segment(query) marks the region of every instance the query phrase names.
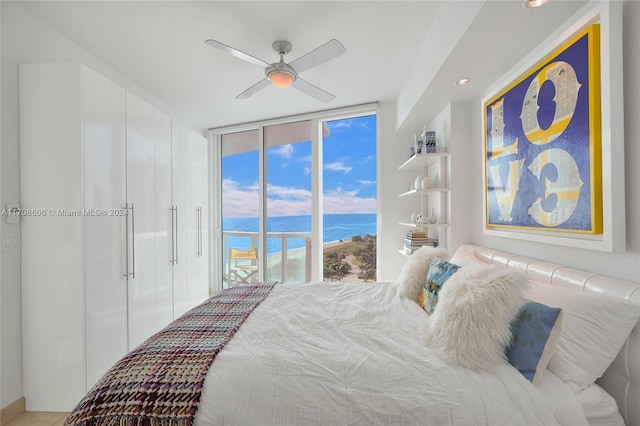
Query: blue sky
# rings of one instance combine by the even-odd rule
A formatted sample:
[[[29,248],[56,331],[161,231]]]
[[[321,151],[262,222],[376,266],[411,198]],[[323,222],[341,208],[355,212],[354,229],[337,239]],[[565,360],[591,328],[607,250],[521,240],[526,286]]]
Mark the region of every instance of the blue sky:
[[[325,214],[346,213],[376,213],[376,116],[369,116],[328,122],[329,134],[323,141],[323,209]],[[311,141],[297,143],[271,147],[267,152],[267,209],[269,216],[311,215]],[[223,217],[251,217],[258,216],[258,153],[255,151],[223,158]]]

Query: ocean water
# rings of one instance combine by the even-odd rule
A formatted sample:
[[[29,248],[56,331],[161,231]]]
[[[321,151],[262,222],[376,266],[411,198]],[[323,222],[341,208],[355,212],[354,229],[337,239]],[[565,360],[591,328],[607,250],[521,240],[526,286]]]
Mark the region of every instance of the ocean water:
[[[324,214],[323,219],[323,242],[329,242],[350,239],[354,236],[376,235],[377,214]],[[281,216],[277,217],[268,217],[267,222],[267,233],[281,233],[298,232],[311,234],[311,216]],[[228,217],[223,219],[223,232],[252,232],[257,234],[259,227],[259,219],[255,217],[240,218]],[[227,236],[227,246],[242,249],[250,248],[253,244],[251,236]],[[282,252],[282,239],[279,235],[267,239],[267,254]],[[305,247],[305,237],[296,238],[288,237],[287,242],[287,250]]]

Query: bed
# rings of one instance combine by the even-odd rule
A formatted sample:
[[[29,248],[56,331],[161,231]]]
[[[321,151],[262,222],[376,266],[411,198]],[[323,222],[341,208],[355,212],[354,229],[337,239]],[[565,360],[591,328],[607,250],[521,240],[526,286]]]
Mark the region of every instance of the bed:
[[[579,388],[545,368],[536,386],[501,356],[486,369],[475,369],[459,365],[428,343],[436,312],[445,312],[445,290],[431,318],[413,297],[402,297],[398,281],[406,281],[406,266],[397,282],[350,284],[328,283],[243,285],[220,293],[176,321],[119,362],[81,401],[66,422],[71,425],[123,424],[178,425],[455,425],[482,424],[500,425],[605,424],[640,424],[639,390],[640,364],[637,321],[640,316],[640,285],[608,278],[470,245],[462,245],[450,260],[465,268],[470,267],[513,270],[542,285],[551,285],[592,292],[605,300],[604,293],[634,302],[637,313],[615,359],[597,383]],[[187,379],[187,364],[181,356],[200,357],[211,366],[194,370],[194,378]],[[136,389],[132,384],[131,366],[148,376]],[[176,351],[164,352],[165,341],[175,345]],[[162,383],[161,376],[169,376],[173,387]],[[205,312],[214,304],[218,309],[213,316]],[[168,397],[157,396],[164,386]],[[426,265],[419,264],[420,276]],[[143,405],[155,406],[144,412]],[[185,384],[176,380],[184,375]],[[174,408],[183,415],[171,413]]]

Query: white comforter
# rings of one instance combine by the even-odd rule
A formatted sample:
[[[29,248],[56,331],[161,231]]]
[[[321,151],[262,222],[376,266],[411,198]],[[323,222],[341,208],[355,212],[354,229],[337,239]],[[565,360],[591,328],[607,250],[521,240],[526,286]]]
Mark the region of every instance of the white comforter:
[[[560,424],[561,415],[553,411],[536,388],[505,361],[497,364],[495,374],[478,373],[447,365],[439,354],[427,346],[423,337],[427,315],[416,303],[397,297],[391,284],[315,284],[279,284],[249,317],[225,348],[218,354],[207,375],[195,425],[492,425],[547,425]]]

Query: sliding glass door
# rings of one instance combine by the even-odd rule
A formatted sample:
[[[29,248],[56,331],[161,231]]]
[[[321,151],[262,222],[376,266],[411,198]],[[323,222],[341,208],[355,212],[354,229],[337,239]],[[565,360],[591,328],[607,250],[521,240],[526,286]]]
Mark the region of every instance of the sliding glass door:
[[[260,279],[259,268],[259,260],[262,255],[260,232],[260,193],[259,189],[260,139],[258,129],[239,132],[227,133],[221,136],[221,173],[222,195],[221,203],[222,211],[222,277],[223,289],[243,282],[256,282]]]
[[[267,217],[266,228],[267,241],[266,246],[266,268],[268,281],[285,282],[307,282],[311,280],[312,218],[311,135],[311,120],[266,126],[264,132],[266,151],[266,213]]]
[[[223,288],[264,280],[280,282],[305,282],[311,279],[312,216],[311,199],[311,120],[267,126],[260,129],[221,134],[222,229],[223,277]]]

